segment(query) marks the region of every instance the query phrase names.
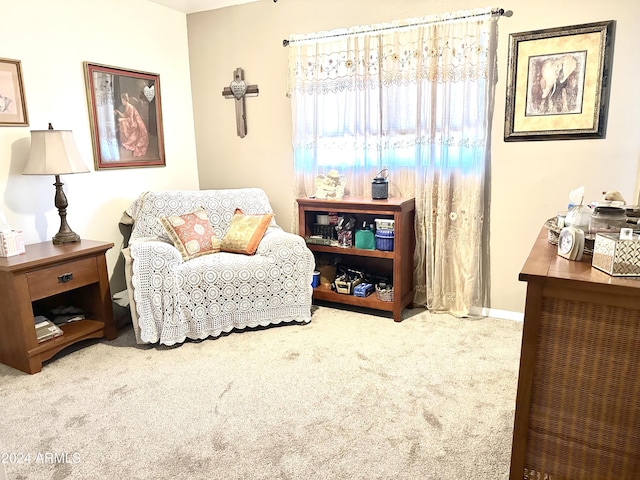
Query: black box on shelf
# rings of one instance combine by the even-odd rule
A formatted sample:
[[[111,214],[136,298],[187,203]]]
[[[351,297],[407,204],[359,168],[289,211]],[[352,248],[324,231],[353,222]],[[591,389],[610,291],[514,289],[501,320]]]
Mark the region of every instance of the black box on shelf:
[[[335,226],[331,225],[317,224],[313,224],[313,235],[315,236],[319,235],[323,238],[332,239],[336,238],[335,235]]]

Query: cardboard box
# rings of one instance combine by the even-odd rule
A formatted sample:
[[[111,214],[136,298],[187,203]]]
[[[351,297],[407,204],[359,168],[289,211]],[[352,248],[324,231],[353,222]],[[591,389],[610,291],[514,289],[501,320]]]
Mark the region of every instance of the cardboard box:
[[[8,232],[0,232],[0,257],[9,257],[25,253],[25,246],[22,231],[12,230]]]
[[[613,276],[640,276],[640,236],[634,234],[631,239],[620,239],[620,234],[616,233],[597,233],[595,239],[592,266]]]
[[[326,286],[330,286],[334,281],[336,277],[337,269],[336,265],[318,265],[317,263],[316,268],[320,273],[320,281],[321,285]]]

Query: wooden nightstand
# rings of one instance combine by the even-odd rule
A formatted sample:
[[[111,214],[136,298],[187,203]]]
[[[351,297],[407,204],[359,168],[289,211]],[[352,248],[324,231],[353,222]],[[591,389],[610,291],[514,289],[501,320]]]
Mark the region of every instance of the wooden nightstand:
[[[17,256],[0,259],[0,290],[2,297],[0,304],[0,362],[30,374],[41,372],[43,361],[48,360],[63,349],[82,340],[93,338],[115,339],[117,335],[112,309],[112,305],[105,254],[115,244],[82,239],[80,242],[54,246],[50,241],[26,246],[26,253]],[[85,319],[61,325],[63,335],[39,343],[36,337],[34,319],[34,310],[43,310],[56,307],[61,305],[81,308],[85,313]]]

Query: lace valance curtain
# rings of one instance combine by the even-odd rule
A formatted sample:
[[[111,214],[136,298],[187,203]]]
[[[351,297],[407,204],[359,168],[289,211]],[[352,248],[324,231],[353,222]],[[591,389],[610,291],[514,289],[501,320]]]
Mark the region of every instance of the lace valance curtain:
[[[471,314],[475,307],[482,307],[486,290],[483,280],[484,249],[487,239],[484,233],[485,205],[484,179],[488,162],[488,144],[495,75],[496,21],[489,8],[315,34],[290,36],[288,91],[292,106],[295,183],[297,196],[313,195],[315,175],[336,169],[347,177],[347,193],[353,195],[370,196],[371,180],[383,167],[389,168],[390,196],[415,197],[417,201],[415,271],[416,303],[425,305],[434,311],[445,311],[462,316]]]
[[[388,86],[394,83],[409,83],[424,79],[432,81],[459,81],[468,76],[476,79],[480,76],[486,77],[490,31],[481,32],[486,38],[482,39],[471,25],[487,21],[491,16],[491,9],[481,9],[409,19],[393,23],[354,27],[349,29],[290,36],[288,91],[289,97],[295,92],[310,94],[376,87],[381,84]],[[443,31],[444,25],[450,31],[454,29],[459,31],[449,37]]]

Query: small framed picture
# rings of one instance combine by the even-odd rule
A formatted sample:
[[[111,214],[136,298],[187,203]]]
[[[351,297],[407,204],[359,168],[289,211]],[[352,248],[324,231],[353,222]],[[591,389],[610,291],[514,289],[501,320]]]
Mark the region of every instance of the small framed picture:
[[[29,126],[28,117],[20,60],[0,58],[0,126]]]
[[[611,67],[611,46],[614,21],[595,23],[510,34],[504,141],[531,140],[549,140],[604,137],[608,100],[609,78]]]
[[[104,169],[136,167],[165,166],[160,84],[159,74],[150,73],[85,62],[85,76],[92,134],[95,164],[96,170]]]

